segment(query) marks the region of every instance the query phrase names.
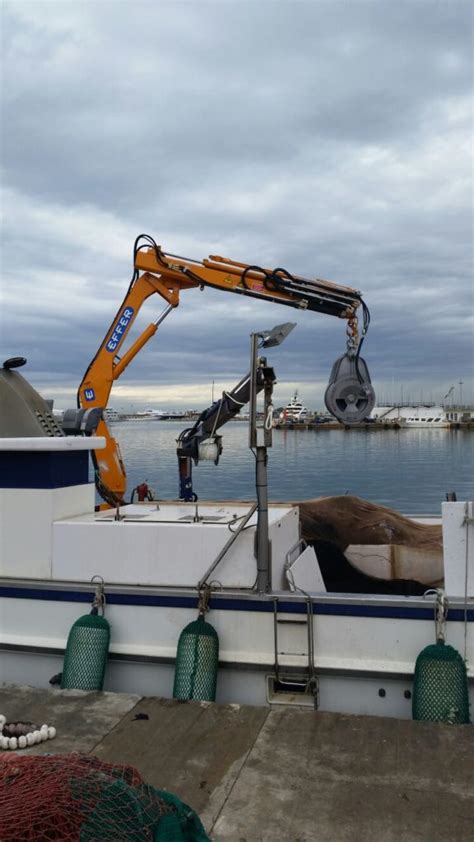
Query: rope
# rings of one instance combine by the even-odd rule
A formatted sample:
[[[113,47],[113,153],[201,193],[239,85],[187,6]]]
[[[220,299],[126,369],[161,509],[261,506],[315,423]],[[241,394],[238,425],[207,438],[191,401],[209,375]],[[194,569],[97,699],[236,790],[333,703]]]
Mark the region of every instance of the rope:
[[[204,617],[207,611],[209,610],[208,605],[211,596],[212,590],[210,585],[206,583],[202,587],[199,592],[198,611],[199,616]]]
[[[435,618],[436,640],[444,642],[445,640],[445,628],[448,612],[448,601],[446,595],[443,590],[437,589],[436,593],[435,614]]]
[[[104,588],[105,584],[103,579],[100,575],[96,575],[91,578],[91,583],[94,583],[94,580],[99,580],[96,584],[96,589],[94,599],[92,605],[92,612],[98,614],[100,609],[103,617],[105,613],[106,597]]]
[[[272,429],[273,425],[273,416],[274,408],[272,403],[269,403],[265,420],[265,428],[267,431]]]
[[[223,397],[225,397],[231,401],[236,405],[241,407],[245,405],[248,401],[238,401],[233,395],[229,393],[224,391],[223,393]]]
[[[216,416],[211,435],[211,437],[214,437],[221,411],[223,403],[224,397],[224,392],[219,403],[219,407]]]
[[[443,642],[444,644],[445,638],[444,628],[447,619],[449,607],[446,595],[442,589],[429,589],[424,592],[423,596],[424,598],[431,595],[436,595],[434,607],[435,638],[437,642]]]
[[[233,396],[229,393],[223,390],[222,396],[219,403],[219,407],[216,416],[211,435],[213,437],[217,428],[218,421],[220,416],[222,407],[225,399],[229,400],[237,406],[242,407],[247,403],[239,401]]]

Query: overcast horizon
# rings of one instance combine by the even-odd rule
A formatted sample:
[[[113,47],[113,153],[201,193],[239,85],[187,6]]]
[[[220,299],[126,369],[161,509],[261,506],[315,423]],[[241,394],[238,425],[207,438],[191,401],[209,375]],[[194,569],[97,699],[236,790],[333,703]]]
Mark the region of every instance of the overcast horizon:
[[[371,326],[363,350],[379,401],[442,401],[453,386],[450,399],[474,404],[472,192],[473,82],[473,8],[471,2],[422,0],[394,3],[387,0],[167,2],[21,2],[2,3],[2,136],[3,208],[0,361],[19,354],[29,360],[21,372],[60,409],[74,404],[78,386],[123,299],[131,277],[133,240],[145,231],[167,251],[200,260],[214,253],[252,264],[284,267],[293,273],[328,279],[360,289],[371,312]],[[170,409],[206,407],[214,393],[233,387],[249,368],[249,334],[288,320],[298,324],[282,346],[267,352],[277,375],[274,405],[286,404],[296,389],[305,406],[320,410],[332,363],[345,351],[345,321],[207,289],[183,291],[181,301],[113,388],[109,407]],[[153,295],[136,319],[142,330],[166,305]]]

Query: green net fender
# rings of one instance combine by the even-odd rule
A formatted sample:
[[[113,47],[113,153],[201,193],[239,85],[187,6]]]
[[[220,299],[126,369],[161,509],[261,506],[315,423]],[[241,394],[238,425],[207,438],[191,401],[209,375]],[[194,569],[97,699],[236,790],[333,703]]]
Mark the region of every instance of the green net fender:
[[[190,623],[182,631],[178,642],[173,693],[173,698],[185,700],[215,701],[217,682],[219,646],[218,635],[213,626],[205,620],[204,616],[199,616],[197,620]]]
[[[82,616],[75,621],[69,633],[65,655],[61,683],[61,689],[102,690],[104,681],[110,638],[110,625],[104,617],[97,614],[88,614]]]
[[[466,668],[461,655],[452,647],[441,642],[425,647],[418,656],[415,667],[412,713],[415,720],[420,720],[444,722],[454,724],[466,724],[470,723],[469,708],[469,695]]]

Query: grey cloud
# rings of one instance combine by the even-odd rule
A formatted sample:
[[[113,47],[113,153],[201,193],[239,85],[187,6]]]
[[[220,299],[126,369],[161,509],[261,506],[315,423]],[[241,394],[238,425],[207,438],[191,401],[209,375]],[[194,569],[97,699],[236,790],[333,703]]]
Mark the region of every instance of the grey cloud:
[[[231,167],[245,172],[246,163],[264,181],[271,176],[269,162],[286,167],[299,157],[305,144],[380,142],[412,142],[422,129],[424,113],[432,100],[470,89],[470,49],[467,5],[454,3],[457,13],[439,4],[400,5],[396,11],[390,4],[298,4],[296,15],[288,4],[210,4],[166,6],[166,14],[149,4],[134,4],[134,12],[121,3],[90,5],[76,4],[77,28],[66,22],[51,32],[42,20],[24,24],[23,39],[7,35],[11,56],[11,80],[22,79],[21,60],[26,64],[18,95],[7,96],[4,119],[18,130],[5,136],[5,161],[19,186],[68,201],[88,200],[93,182],[95,202],[106,208],[112,197],[121,207],[156,206],[172,190],[185,191],[190,182],[224,179],[224,187]],[[10,28],[15,32],[18,25],[12,5]],[[33,167],[39,151],[47,166]],[[40,4],[55,14],[58,5]]]
[[[4,66],[2,159],[5,183],[10,188],[2,247],[8,308],[2,324],[5,356],[19,352],[29,356],[34,378],[77,384],[114,314],[129,282],[132,241],[143,230],[154,235],[165,249],[201,258],[214,251],[243,261],[287,266],[291,271],[330,278],[363,289],[374,320],[364,349],[375,379],[409,381],[422,373],[435,384],[459,375],[467,380],[472,369],[472,253],[470,230],[473,203],[468,188],[472,115],[467,104],[472,83],[471,8],[469,2],[377,3],[87,3],[61,4],[38,1],[4,6]],[[250,330],[287,319],[298,321],[298,328],[278,355],[278,376],[285,380],[322,380],[344,345],[344,324],[327,319],[208,292],[183,294],[181,306],[123,377],[130,384],[200,382],[208,375],[232,381],[246,371]],[[152,312],[161,310],[160,302],[150,302]]]

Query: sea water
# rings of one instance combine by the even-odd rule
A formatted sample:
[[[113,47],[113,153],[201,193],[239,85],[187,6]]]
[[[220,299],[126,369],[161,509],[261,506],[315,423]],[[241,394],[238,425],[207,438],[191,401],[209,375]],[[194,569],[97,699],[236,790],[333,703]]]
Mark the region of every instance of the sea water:
[[[272,447],[268,451],[268,481],[270,501],[297,501],[315,497],[352,494],[408,514],[439,514],[447,492],[456,492],[458,500],[473,499],[474,436],[471,431],[436,429],[364,430],[358,429],[348,430],[342,429],[274,430]],[[178,466],[176,452],[176,438],[186,426],[186,421],[122,421],[111,425],[111,433],[118,441],[127,471],[127,500],[136,485],[146,479],[158,499],[177,499],[179,495]],[[255,499],[255,458],[248,446],[248,424],[244,421],[232,421],[220,430],[223,437],[223,452],[216,467],[213,462],[202,462],[193,468],[193,488],[200,500]]]

